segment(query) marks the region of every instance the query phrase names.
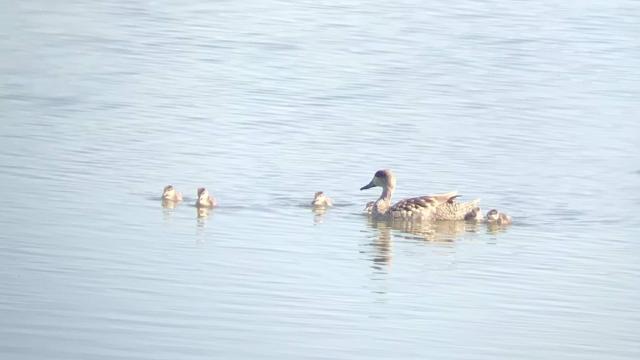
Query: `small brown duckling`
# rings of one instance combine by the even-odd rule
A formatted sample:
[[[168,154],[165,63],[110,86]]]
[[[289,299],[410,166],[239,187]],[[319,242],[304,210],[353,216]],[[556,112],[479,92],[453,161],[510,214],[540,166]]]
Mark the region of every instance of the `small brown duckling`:
[[[371,214],[373,210],[373,206],[375,205],[375,201],[371,201],[367,202],[363,210],[363,212],[367,214]]]
[[[216,199],[209,195],[208,191],[204,188],[198,188],[197,192],[198,198],[196,202],[196,207],[211,208],[216,207],[217,205]]]
[[[483,220],[480,207],[475,207],[464,216],[464,220],[466,221],[475,222],[479,222],[483,221]]]
[[[168,201],[179,202],[183,200],[182,195],[181,193],[176,191],[174,187],[172,185],[168,185],[164,187],[162,196],[162,200],[164,201]]]
[[[314,198],[311,204],[314,208],[324,208],[333,206],[333,202],[332,199],[325,195],[323,192],[320,191],[315,193]]]
[[[508,215],[507,214],[498,212],[496,209],[492,209],[487,213],[486,217],[489,224],[503,225],[507,225],[512,223],[512,218]]]

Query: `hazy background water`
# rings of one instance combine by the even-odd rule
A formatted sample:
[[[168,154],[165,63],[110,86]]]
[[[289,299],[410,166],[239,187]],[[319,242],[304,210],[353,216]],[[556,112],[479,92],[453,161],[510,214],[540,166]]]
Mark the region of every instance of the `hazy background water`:
[[[4,359],[181,359],[240,358],[305,359],[436,358],[440,359],[551,358],[636,359],[640,357],[640,243],[637,238],[640,204],[640,79],[639,6],[637,1],[400,1],[396,2],[240,1],[147,2],[131,1],[33,1],[4,1],[0,6],[0,179],[3,208],[0,225],[0,356]],[[481,196],[484,208],[497,207],[514,215],[515,224],[504,231],[464,226],[427,236],[370,222],[358,212],[378,191],[358,192],[378,168],[392,167],[399,179],[397,198],[458,189],[469,199]],[[222,205],[207,218],[197,218],[193,203],[197,186],[208,186]],[[322,216],[303,206],[318,189],[330,194],[339,204]],[[159,199],[162,187],[172,182],[188,199],[174,210],[161,208]]]

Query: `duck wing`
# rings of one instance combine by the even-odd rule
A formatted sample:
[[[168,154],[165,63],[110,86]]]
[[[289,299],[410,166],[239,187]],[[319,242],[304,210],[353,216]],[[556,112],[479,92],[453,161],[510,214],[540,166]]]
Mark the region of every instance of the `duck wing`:
[[[430,196],[421,196],[412,198],[404,199],[394,204],[390,209],[390,211],[395,212],[411,211],[411,212],[428,208],[432,208],[437,206],[437,200]]]
[[[455,192],[449,192],[449,193],[430,195],[423,196],[405,199],[402,200],[393,205],[390,210],[395,211],[413,211],[417,210],[421,208],[432,208],[447,203],[452,204],[459,195]]]

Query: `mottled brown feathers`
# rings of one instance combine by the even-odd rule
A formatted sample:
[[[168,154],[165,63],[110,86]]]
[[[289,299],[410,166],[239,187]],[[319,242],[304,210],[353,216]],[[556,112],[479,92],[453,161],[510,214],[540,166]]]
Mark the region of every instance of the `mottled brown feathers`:
[[[402,200],[393,205],[390,209],[392,211],[403,211],[401,210],[410,211],[418,210],[420,208],[424,208],[436,205],[437,200],[430,196],[422,196],[420,197],[411,198]]]

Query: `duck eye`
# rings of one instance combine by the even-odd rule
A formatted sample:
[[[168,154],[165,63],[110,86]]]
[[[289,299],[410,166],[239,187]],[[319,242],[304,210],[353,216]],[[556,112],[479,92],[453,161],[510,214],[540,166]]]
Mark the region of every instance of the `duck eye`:
[[[382,178],[386,177],[385,176],[385,172],[382,170],[380,170],[375,173],[375,177]]]

